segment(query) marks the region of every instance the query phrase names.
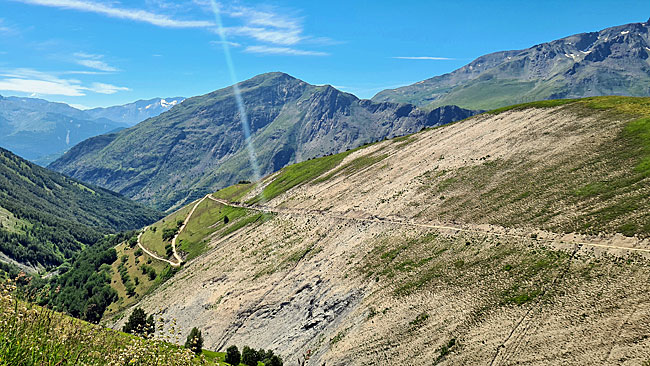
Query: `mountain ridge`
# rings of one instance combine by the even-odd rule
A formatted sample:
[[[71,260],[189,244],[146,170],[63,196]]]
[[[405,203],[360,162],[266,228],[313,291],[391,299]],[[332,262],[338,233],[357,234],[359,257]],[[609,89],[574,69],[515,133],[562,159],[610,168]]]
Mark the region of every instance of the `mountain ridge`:
[[[239,110],[230,86],[204,95],[190,98],[160,116],[146,120],[130,129],[84,141],[49,166],[54,170],[119,192],[135,199],[168,209],[240,180],[250,180],[256,173],[252,171],[239,117]],[[422,111],[411,105],[364,101],[351,94],[342,92],[330,86],[314,86],[284,73],[276,72],[259,75],[239,83],[252,134],[252,144],[256,151],[261,168],[260,175],[266,175],[290,163],[346,150],[368,142],[417,131],[423,128],[463,119],[477,113],[455,107],[447,107],[434,111]]]
[[[64,103],[47,101],[43,99],[22,97],[0,96],[0,146],[4,147],[21,156],[42,166],[49,164],[74,145],[88,138],[126,128],[128,124],[107,118],[111,113],[121,115],[132,106],[137,106],[140,101],[122,106],[117,106],[107,109],[80,110]],[[179,101],[175,97],[172,101],[164,106],[151,108],[144,114],[132,114],[122,119],[129,122],[135,121],[139,118],[145,119],[169,109]],[[148,105],[153,105],[149,102],[157,101],[160,105],[161,97],[147,101],[141,101]]]
[[[162,98],[158,97],[156,98],[139,100],[126,104],[107,107],[101,107],[84,110],[84,112],[90,115],[95,119],[104,118],[131,126],[132,126],[149,118],[154,117],[170,109],[187,98],[181,97],[174,97]]]
[[[573,98],[606,95],[650,96],[650,65],[647,60],[650,53],[650,21],[643,23],[633,23],[612,27],[599,31],[571,35],[554,41],[538,44],[526,49],[496,52],[481,56],[468,64],[450,73],[424,80],[411,85],[395,89],[384,90],[373,97],[374,101],[392,100],[412,103],[422,107],[432,108],[442,104],[455,104],[465,108],[490,109],[542,99]]]

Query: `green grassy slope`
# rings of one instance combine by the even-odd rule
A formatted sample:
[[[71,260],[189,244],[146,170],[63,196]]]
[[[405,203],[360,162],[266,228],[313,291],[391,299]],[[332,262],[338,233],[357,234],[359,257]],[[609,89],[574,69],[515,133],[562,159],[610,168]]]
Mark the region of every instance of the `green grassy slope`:
[[[15,287],[10,284],[2,284],[0,290],[0,352],[0,365],[6,366],[69,365],[151,365],[155,364],[174,365],[198,365],[205,364],[191,352],[175,345],[160,341],[140,338],[92,324],[43,308],[18,300],[15,296]]]
[[[491,112],[496,114],[515,109],[562,106],[568,112],[583,114],[602,112],[597,123],[610,124],[622,120],[626,120],[606,142],[583,149],[569,149],[562,158],[544,163],[522,162],[500,159],[475,166],[442,173],[439,177],[430,180],[431,191],[449,197],[437,212],[444,217],[463,217],[471,222],[492,215],[491,222],[509,226],[524,225],[546,227],[554,230],[596,233],[601,231],[620,232],[626,235],[650,236],[650,203],[647,190],[650,172],[650,99],[626,97],[595,97],[578,100],[545,101],[509,107]],[[561,207],[579,207],[578,214],[561,218]],[[471,191],[479,194],[466,194]]]
[[[136,241],[132,240],[116,245],[117,258],[111,265],[111,276],[110,285],[117,293],[117,299],[107,309],[106,318],[122,317],[122,311],[135,304],[144,296],[153,291],[174,275],[179,270],[166,263],[151,257],[145,253],[136,245]],[[197,207],[183,231],[178,235],[177,250],[184,262],[188,262],[209,250],[208,242],[223,238],[242,228],[261,224],[270,219],[273,215],[235,207],[226,206],[206,198]],[[184,220],[197,202],[192,202],[148,227],[141,237],[142,245],[159,256],[174,261],[167,251],[171,240],[163,240],[163,232],[167,229],[177,229],[179,221]],[[230,198],[239,191],[247,191],[252,185],[242,184],[214,193],[215,197]]]

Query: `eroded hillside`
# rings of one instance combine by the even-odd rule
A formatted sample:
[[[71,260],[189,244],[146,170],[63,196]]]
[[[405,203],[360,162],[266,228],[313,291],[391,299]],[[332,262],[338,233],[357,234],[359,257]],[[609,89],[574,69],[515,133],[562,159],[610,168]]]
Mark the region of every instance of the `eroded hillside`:
[[[642,364],[650,359],[650,304],[648,300],[650,243],[650,184],[650,100],[639,98],[599,98],[576,101],[546,102],[483,114],[465,121],[290,166],[254,185],[240,185],[213,194],[210,201],[215,213],[199,255],[194,255],[176,275],[141,300],[140,305],[185,329],[202,328],[207,348],[219,350],[233,343],[275,349],[293,363],[311,349],[309,364],[344,365],[409,364]],[[237,207],[248,214],[224,223],[223,212]],[[271,213],[266,219],[241,221],[257,212]],[[185,236],[197,235],[202,226],[188,227]]]

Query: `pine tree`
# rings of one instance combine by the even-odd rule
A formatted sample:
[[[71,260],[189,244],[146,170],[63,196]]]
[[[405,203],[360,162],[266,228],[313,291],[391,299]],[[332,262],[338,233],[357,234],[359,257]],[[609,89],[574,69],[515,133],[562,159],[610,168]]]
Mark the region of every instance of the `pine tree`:
[[[235,366],[239,365],[241,360],[241,356],[239,351],[237,347],[233,345],[228,348],[226,353],[225,362],[231,365]]]
[[[147,318],[146,312],[142,309],[138,307],[130,315],[128,320],[123,327],[123,332],[142,335],[143,334],[153,334],[155,331],[155,321],[152,314]]]
[[[185,343],[185,348],[188,348],[196,354],[201,354],[203,345],[203,338],[201,332],[198,328],[194,327],[189,334]]]

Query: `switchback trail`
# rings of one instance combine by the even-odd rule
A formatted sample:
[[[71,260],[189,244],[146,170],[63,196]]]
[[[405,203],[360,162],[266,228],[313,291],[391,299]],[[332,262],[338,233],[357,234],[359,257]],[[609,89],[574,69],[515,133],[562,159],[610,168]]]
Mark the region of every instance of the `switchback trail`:
[[[137,243],[140,248],[141,249],[147,254],[153,258],[157,260],[165,262],[171,265],[172,266],[176,267],[180,265],[180,263],[170,261],[170,260],[162,258],[147,249],[142,245],[141,241],[141,237],[143,234],[148,228],[149,227],[146,227],[142,229],[142,230],[139,234],[137,239]]]
[[[176,243],[179,236],[183,231],[194,213],[197,207],[207,198],[212,195],[207,195],[202,198],[194,205],[189,213],[186,217],[181,226],[176,234],[172,239],[171,244],[172,247],[173,257],[177,261],[173,262],[167,259],[163,258],[148,250],[142,245],[141,238],[143,234],[148,228],[148,227],[143,228],[143,229],[138,236],[137,241],[138,246],[146,253],[153,258],[167,263],[174,267],[178,267],[183,263],[182,259],[179,255],[176,248]]]
[[[441,225],[418,223],[407,220],[397,220],[375,216],[368,217],[356,217],[348,215],[336,214],[325,211],[318,210],[298,209],[287,209],[256,205],[248,205],[216,198],[211,195],[206,196],[214,201],[227,206],[242,208],[265,212],[284,214],[294,214],[314,216],[324,216],[332,218],[362,222],[381,223],[405,226],[416,227],[472,233],[514,238],[526,238],[530,239],[530,236],[516,234],[482,230],[473,228],[470,229],[451,225]],[[650,253],[650,248],[642,248],[621,246],[591,242],[554,238],[539,238],[536,240],[565,245],[569,245],[572,247],[576,245],[606,249],[624,250],[630,252],[635,252]]]

